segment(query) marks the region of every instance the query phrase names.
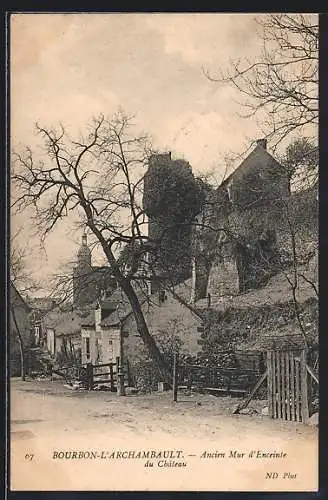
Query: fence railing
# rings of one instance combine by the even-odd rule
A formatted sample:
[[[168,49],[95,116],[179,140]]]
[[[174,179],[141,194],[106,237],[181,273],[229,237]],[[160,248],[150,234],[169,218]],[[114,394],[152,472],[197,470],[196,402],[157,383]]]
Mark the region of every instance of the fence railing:
[[[52,369],[52,372],[63,377],[66,381],[73,380],[84,382],[88,390],[92,390],[98,385],[105,384],[109,384],[111,391],[117,391],[118,379],[120,368],[120,362],[118,357],[115,362],[104,363],[98,364],[86,363],[79,365],[73,365],[61,367],[57,369]],[[123,368],[124,380],[126,385],[129,384],[131,376],[129,363],[125,362]]]
[[[193,388],[223,395],[231,395],[242,396],[249,393],[261,374],[259,370],[235,368],[214,367],[210,366],[189,364],[178,360],[178,354],[174,359],[174,364],[173,368],[174,376],[174,385],[180,389],[184,388],[189,389]]]

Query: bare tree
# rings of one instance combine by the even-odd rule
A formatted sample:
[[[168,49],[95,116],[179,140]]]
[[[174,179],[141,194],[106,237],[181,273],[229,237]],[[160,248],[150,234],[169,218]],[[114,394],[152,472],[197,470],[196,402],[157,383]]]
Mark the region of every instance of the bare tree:
[[[29,292],[34,288],[35,284],[32,280],[28,268],[26,260],[27,254],[27,244],[23,245],[19,243],[19,238],[20,230],[18,230],[11,235],[10,246],[10,305],[9,309],[12,320],[12,329],[11,334],[15,334],[19,346],[21,373],[21,379],[25,382],[26,374],[26,350],[27,346],[25,345],[24,338],[28,332],[24,331],[29,327],[22,320],[22,316],[19,311],[24,304],[24,300],[21,296],[19,292]],[[27,318],[27,313],[25,315]]]
[[[279,159],[280,163],[287,171],[290,177],[291,189],[295,191],[314,188],[317,187],[319,170],[319,148],[317,142],[308,137],[302,137],[296,139],[290,143],[285,152]]]
[[[223,70],[216,76],[206,71],[206,75],[210,80],[225,84],[233,85],[241,94],[243,98],[241,105],[244,109],[242,116],[247,117],[258,115],[262,122],[266,136],[270,139],[273,148],[293,132],[302,130],[307,126],[317,126],[319,113],[318,93],[319,29],[317,14],[283,14],[262,15],[256,18],[261,44],[261,52],[259,57],[254,60],[246,58],[232,61],[228,70]]]
[[[146,136],[134,137],[131,133],[132,119],[121,112],[111,118],[100,116],[92,120],[85,137],[74,140],[70,138],[62,125],[59,130],[51,129],[36,125],[37,131],[43,141],[44,149],[43,156],[37,157],[29,147],[23,152],[13,154],[14,162],[12,178],[18,193],[13,205],[18,211],[32,206],[34,217],[34,222],[43,239],[67,216],[71,214],[86,226],[101,248],[113,275],[129,302],[134,315],[138,331],[152,358],[156,363],[165,381],[169,381],[170,374],[162,355],[149,331],[142,311],[140,302],[133,286],[134,276],[126,273],[118,261],[118,254],[123,245],[138,246],[140,254],[145,255],[150,251],[150,241],[144,229],[147,222],[142,205],[142,183],[150,152],[149,140]]]
[[[16,231],[12,232],[10,238],[10,246],[9,250],[10,260],[10,280],[21,293],[29,293],[37,287],[37,281],[31,274],[28,264],[27,258],[30,251],[28,242],[23,243],[21,237],[22,229],[20,226]]]
[[[17,298],[13,296],[11,299],[10,309],[10,313],[13,321],[14,329],[16,336],[18,342],[20,355],[21,377],[22,381],[25,381],[26,377],[26,358],[25,345],[23,337],[23,334],[19,320],[17,316],[16,311],[18,307],[18,302]]]

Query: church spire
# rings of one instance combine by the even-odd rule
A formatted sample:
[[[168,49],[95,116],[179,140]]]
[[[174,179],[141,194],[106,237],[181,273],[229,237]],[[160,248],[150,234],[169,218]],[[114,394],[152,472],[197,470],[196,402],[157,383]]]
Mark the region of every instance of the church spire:
[[[85,230],[82,235],[82,243],[78,251],[77,255],[78,259],[78,263],[79,265],[83,265],[88,264],[86,265],[91,266],[91,252],[88,246],[87,241],[87,236]]]

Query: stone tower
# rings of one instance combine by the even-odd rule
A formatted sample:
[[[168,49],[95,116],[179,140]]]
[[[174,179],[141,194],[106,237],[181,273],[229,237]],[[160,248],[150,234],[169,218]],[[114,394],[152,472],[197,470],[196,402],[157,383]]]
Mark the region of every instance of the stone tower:
[[[200,188],[195,179],[190,164],[184,159],[172,159],[170,152],[153,154],[149,160],[149,166],[144,179],[143,207],[148,217],[148,235],[152,242],[156,242],[156,256],[152,255],[152,265],[154,276],[151,287],[153,293],[160,288],[160,283],[167,280],[172,284],[180,283],[191,276],[191,223],[195,214],[200,211]]]

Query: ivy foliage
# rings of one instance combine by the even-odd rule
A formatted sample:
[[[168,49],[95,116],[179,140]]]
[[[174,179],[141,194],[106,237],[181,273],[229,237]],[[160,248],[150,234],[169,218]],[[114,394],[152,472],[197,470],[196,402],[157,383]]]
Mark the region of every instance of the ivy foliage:
[[[168,274],[175,275],[177,283],[189,276],[190,270],[191,248],[191,224],[194,218],[202,209],[205,199],[205,184],[195,177],[189,163],[184,160],[172,160],[170,154],[155,155],[150,158],[149,167],[144,179],[143,207],[150,220],[149,231],[149,236],[156,241],[157,245],[156,261],[161,270]]]
[[[169,223],[183,223],[190,222],[201,209],[204,201],[203,187],[202,182],[196,179],[192,172],[190,164],[184,160],[173,160],[165,155],[158,155],[150,161],[149,168],[144,181],[144,188],[143,205],[148,217],[159,219],[164,219]]]

